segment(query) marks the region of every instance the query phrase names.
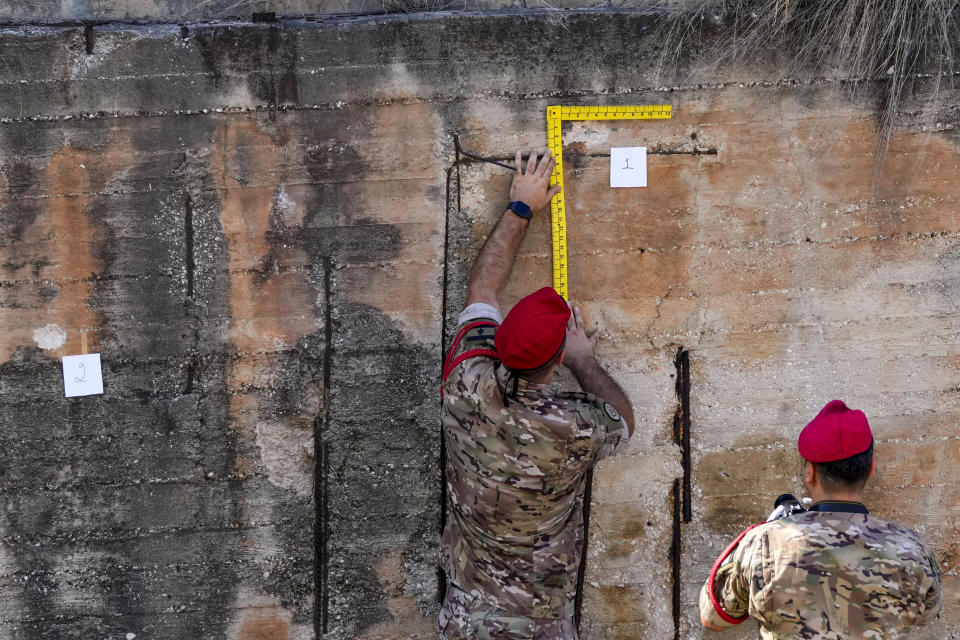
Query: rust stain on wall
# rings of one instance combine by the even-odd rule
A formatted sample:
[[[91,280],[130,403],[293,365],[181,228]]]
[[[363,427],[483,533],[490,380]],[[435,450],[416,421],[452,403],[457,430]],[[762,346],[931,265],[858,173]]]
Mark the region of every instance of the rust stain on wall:
[[[646,609],[647,603],[643,593],[632,586],[608,586],[598,589],[598,594],[602,601],[601,609],[605,614],[606,621],[613,623],[619,623],[628,622],[636,624],[643,624],[647,620],[643,613]]]
[[[376,575],[386,598],[386,603],[392,620],[372,626],[358,635],[355,640],[415,640],[434,636],[436,620],[433,616],[426,616],[419,610],[416,597],[412,593],[404,573],[402,555],[402,549],[398,548],[385,555],[376,566]]]
[[[726,533],[764,519],[772,508],[774,498],[781,493],[788,492],[796,493],[799,489],[801,462],[795,448],[778,446],[774,444],[748,446],[738,443],[725,450],[704,455],[694,467],[694,477],[703,490],[701,501],[705,509],[704,520],[713,529]],[[757,487],[757,482],[762,477],[763,487]],[[744,459],[749,459],[751,464],[744,464]]]
[[[39,200],[40,213],[23,232],[20,245],[15,247],[17,255],[0,248],[0,261],[32,281],[14,304],[0,306],[0,318],[5,326],[13,328],[0,343],[0,362],[6,361],[19,346],[37,345],[53,358],[82,352],[80,330],[86,330],[88,351],[96,351],[98,318],[87,302],[93,289],[90,278],[97,275],[103,267],[100,256],[105,232],[96,228],[89,215],[89,207],[113,179],[127,167],[130,161],[130,149],[115,131],[103,148],[83,148],[67,145],[52,155],[43,173],[43,184],[55,196]],[[28,253],[29,272],[16,268],[24,259]],[[8,199],[7,206],[16,207],[17,203]]]
[[[652,297],[666,297],[672,291],[688,291],[692,274],[689,270],[692,255],[689,249],[697,229],[693,218],[697,180],[697,161],[691,156],[648,156],[648,180],[656,189],[610,189],[609,184],[609,157],[601,156],[585,156],[568,166],[565,157],[565,178],[570,286],[571,297],[582,302],[599,297],[622,302]],[[650,318],[636,315],[641,309],[636,308],[627,320],[645,324]],[[604,149],[589,149],[593,153],[609,151]],[[548,234],[543,252],[550,247]]]
[[[614,564],[619,559],[625,559],[635,554],[642,541],[648,542],[646,524],[649,520],[642,511],[627,505],[620,504],[616,506],[620,512],[620,519],[607,518],[607,522],[597,523],[598,526],[602,524],[603,536],[603,552]]]
[[[211,170],[221,198],[221,223],[228,243],[234,344],[239,352],[249,355],[273,351],[293,343],[305,334],[316,330],[318,324],[312,315],[314,293],[302,274],[282,271],[281,266],[271,261],[273,248],[268,239],[269,232],[291,219],[295,223],[302,221],[302,212],[291,215],[282,200],[283,176],[276,173],[276,169],[283,166],[284,150],[252,120],[231,120],[219,129],[211,161]],[[252,188],[244,188],[254,179],[258,183]],[[237,379],[238,384],[250,379]]]
[[[271,482],[307,495],[312,492],[312,420],[319,408],[316,402],[307,402],[312,411],[310,416],[297,414],[282,420],[265,420],[260,417],[261,395],[248,392],[248,388],[271,388],[281,353],[295,347],[298,340],[321,329],[316,306],[317,293],[304,270],[289,268],[277,260],[274,243],[285,241],[271,239],[271,233],[298,226],[303,220],[303,205],[291,200],[284,184],[285,148],[249,118],[228,120],[218,131],[210,160],[211,172],[221,198],[220,220],[227,241],[232,339],[239,358],[232,359],[228,367],[228,384],[234,392],[230,396],[230,412],[235,427],[249,432],[261,448],[261,460],[267,469]],[[238,458],[236,466],[237,473],[246,474],[257,468],[256,463]],[[285,455],[277,455],[276,443],[285,443]]]
[[[420,339],[435,339],[432,319],[440,308],[438,284],[442,267],[434,257],[443,253],[443,204],[439,195],[431,196],[428,190],[443,182],[441,168],[427,160],[435,154],[434,145],[440,127],[434,105],[427,103],[385,107],[375,112],[358,148],[362,165],[357,167],[356,181],[350,185],[351,203],[347,214],[362,210],[369,220],[350,219],[353,224],[390,224],[396,237],[393,255],[358,259],[351,268],[339,273],[344,289],[351,301],[366,304],[403,323],[404,328]],[[371,225],[369,234],[383,234],[383,230]]]
[[[681,149],[669,155],[650,153],[648,189],[610,189],[608,147],[625,145],[629,137],[606,123],[590,123],[564,151],[570,294],[616,338],[603,354],[619,379],[637,385],[633,398],[640,413],[653,404],[646,362],[658,350],[687,346],[696,360],[692,373],[693,481],[691,523],[683,525],[703,540],[683,537],[679,631],[694,630],[692,584],[704,578],[703,545],[720,547],[726,537],[767,516],[778,493],[804,494],[795,437],[805,422],[795,414],[824,393],[872,404],[878,415],[895,416],[906,407],[923,407],[923,417],[879,423],[878,438],[904,437],[902,455],[891,455],[878,444],[879,476],[869,497],[878,512],[925,529],[932,544],[947,548],[946,567],[957,561],[945,542],[955,536],[951,496],[948,456],[941,441],[919,442],[916,435],[953,437],[954,390],[944,388],[956,371],[951,275],[953,235],[957,232],[957,147],[946,136],[899,130],[877,174],[877,130],[873,115],[849,104],[816,114],[791,103],[789,92],[727,91],[712,93],[694,117],[688,113],[698,105],[679,100],[673,108],[704,143],[719,149],[718,155],[693,155],[676,136],[676,123],[663,123],[663,138]],[[670,563],[666,556],[645,557],[652,538],[662,531],[663,513],[653,508],[650,527],[621,528],[628,501],[598,499],[591,514],[593,548],[588,573],[601,587],[588,589],[584,607],[593,637],[612,637],[617,605],[603,587],[641,591],[644,580]],[[465,163],[460,171],[462,210],[471,224],[461,232],[478,249],[506,203],[509,173]],[[550,284],[550,224],[546,213],[532,220],[504,296],[504,308],[533,288]],[[670,484],[635,469],[624,475],[611,473],[614,460],[601,464],[595,496],[643,485],[640,503],[657,503]],[[904,326],[931,318],[931,334],[901,335],[897,315]],[[664,597],[653,594],[643,611],[663,610]],[[884,381],[898,397],[877,397],[877,381]],[[643,450],[648,465],[670,451]],[[649,123],[642,134],[656,139],[659,130]]]
[[[289,636],[289,624],[273,612],[261,610],[257,610],[247,615],[237,636],[237,640],[287,640]]]

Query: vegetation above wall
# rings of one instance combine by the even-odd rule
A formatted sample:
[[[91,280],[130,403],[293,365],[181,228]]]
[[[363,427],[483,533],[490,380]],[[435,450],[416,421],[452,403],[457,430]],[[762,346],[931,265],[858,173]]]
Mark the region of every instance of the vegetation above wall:
[[[849,88],[856,93],[878,80],[886,85],[879,108],[881,117],[881,148],[885,149],[901,102],[906,96],[918,91],[926,92],[929,99],[935,98],[944,83],[953,82],[953,43],[958,35],[958,0],[720,0],[697,0],[679,6],[671,23],[661,62],[661,71],[665,76],[687,65],[680,64],[694,46],[703,41],[705,28],[709,26],[712,54],[703,57],[715,66],[751,63],[773,51],[779,51],[785,71],[814,68],[824,75],[850,80]],[[933,82],[916,83],[933,77]]]

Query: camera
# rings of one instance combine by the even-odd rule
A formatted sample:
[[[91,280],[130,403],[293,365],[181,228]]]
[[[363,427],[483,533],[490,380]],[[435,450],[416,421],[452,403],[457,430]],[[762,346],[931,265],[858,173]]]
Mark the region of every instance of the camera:
[[[766,520],[767,523],[777,519],[787,517],[807,511],[801,502],[793,494],[785,493],[777,497],[774,505],[775,507]],[[807,498],[803,501],[809,503],[811,499]]]

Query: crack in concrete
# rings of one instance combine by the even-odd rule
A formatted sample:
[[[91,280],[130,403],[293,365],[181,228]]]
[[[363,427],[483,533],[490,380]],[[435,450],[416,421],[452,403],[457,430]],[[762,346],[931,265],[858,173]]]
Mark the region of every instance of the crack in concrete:
[[[647,338],[652,349],[659,349],[653,341],[651,333],[654,327],[661,318],[661,305],[671,296],[673,289],[673,285],[668,285],[666,294],[662,297],[657,296],[655,299],[655,307],[656,317],[652,319],[646,330]]]
[[[448,338],[447,331],[447,301],[449,278],[450,214],[454,205],[453,194],[456,193],[456,211],[460,211],[461,198],[460,193],[460,164],[461,160],[459,152],[455,144],[455,162],[447,169],[446,180],[446,205],[444,227],[443,268],[441,300],[441,337],[439,358],[441,370],[445,359]],[[439,465],[440,492],[439,490],[440,510],[439,535],[442,535],[447,520],[446,489],[445,473],[446,465],[445,434],[441,423],[439,441],[440,446]],[[442,605],[446,594],[446,576],[442,568],[438,564],[437,569],[437,601]]]

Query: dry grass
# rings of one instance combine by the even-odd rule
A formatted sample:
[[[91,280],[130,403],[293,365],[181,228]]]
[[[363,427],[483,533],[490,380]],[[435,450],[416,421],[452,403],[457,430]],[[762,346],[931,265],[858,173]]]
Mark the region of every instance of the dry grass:
[[[451,0],[381,0],[381,4],[384,10],[388,12],[398,12],[405,13],[422,12],[439,11],[450,7],[456,4],[461,5],[462,3]]]
[[[883,99],[880,108],[881,151],[885,151],[889,136],[903,98],[914,90],[918,75],[933,75],[933,80],[925,80],[924,90],[930,99],[936,97],[944,80],[951,81],[953,72],[953,44],[958,38],[958,0],[697,0],[681,5],[670,25],[660,65],[661,77],[666,78],[683,66],[684,51],[691,46],[705,52],[712,65],[752,63],[774,51],[785,64],[787,74],[809,68],[823,75],[846,78],[851,91],[859,92],[881,81]],[[714,35],[709,40],[702,36],[707,26]]]

